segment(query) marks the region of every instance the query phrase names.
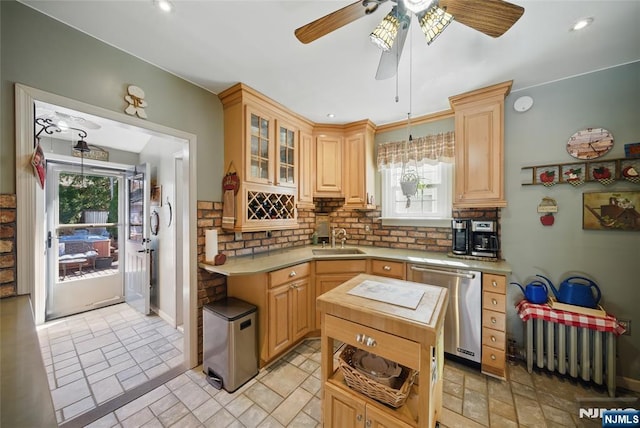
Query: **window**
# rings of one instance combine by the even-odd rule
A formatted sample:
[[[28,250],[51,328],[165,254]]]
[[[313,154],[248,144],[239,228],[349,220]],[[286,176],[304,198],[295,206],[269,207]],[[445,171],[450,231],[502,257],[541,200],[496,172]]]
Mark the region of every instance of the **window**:
[[[452,164],[441,162],[433,161],[411,168],[419,178],[416,188],[416,192],[408,197],[404,194],[400,183],[403,172],[402,166],[396,166],[381,170],[382,184],[382,218],[387,219],[447,219],[451,217],[453,168]]]

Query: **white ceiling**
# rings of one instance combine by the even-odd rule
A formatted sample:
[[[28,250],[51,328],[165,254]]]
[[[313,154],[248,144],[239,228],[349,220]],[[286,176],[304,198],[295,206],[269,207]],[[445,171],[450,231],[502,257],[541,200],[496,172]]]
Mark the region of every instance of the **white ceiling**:
[[[39,101],[36,101],[35,117],[48,120],[59,128],[45,126],[42,122],[35,130],[41,140],[48,137],[70,141],[75,144],[82,136],[91,145],[131,152],[140,153],[153,137],[152,133],[143,129],[105,118]],[[86,138],[78,129],[87,133]]]
[[[296,28],[348,4],[351,0],[292,0],[286,1],[246,0],[173,0],[175,10],[167,15],[154,7],[152,0],[103,1],[20,0],[26,4],[69,25],[211,91],[217,94],[240,80],[312,121],[326,123],[345,123],[367,118],[379,125],[405,119],[410,110],[414,117],[447,109],[449,96],[512,79],[514,91],[588,72],[640,60],[640,1],[513,0],[525,8],[524,16],[502,37],[494,39],[454,21],[431,46],[427,46],[415,19],[399,65],[399,78],[380,81],[374,79],[381,52],[369,41],[368,34],[392,7],[391,1],[381,5],[379,10],[307,45],[301,43],[293,36]],[[594,17],[593,25],[582,31],[574,32],[568,30],[578,18]],[[399,90],[399,103],[395,101],[397,83]],[[327,113],[335,113],[335,119],[328,118]],[[145,82],[134,82],[143,88]]]

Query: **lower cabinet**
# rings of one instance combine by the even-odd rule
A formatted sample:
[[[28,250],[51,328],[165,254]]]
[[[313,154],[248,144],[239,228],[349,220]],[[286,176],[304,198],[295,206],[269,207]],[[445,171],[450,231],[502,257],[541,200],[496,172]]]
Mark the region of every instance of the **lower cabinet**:
[[[367,261],[363,259],[360,260],[354,259],[348,260],[322,260],[316,261],[315,272],[316,272],[315,281],[315,300],[319,296],[335,288],[350,279],[361,273],[366,273],[367,269]],[[315,329],[321,329],[320,314],[316,309],[315,324]]]
[[[308,333],[312,330],[315,303],[313,299],[312,274],[312,263],[307,262],[266,273],[258,273],[247,275],[233,276],[227,277],[227,296],[235,297],[253,304],[257,307],[258,325],[258,340],[260,363],[262,367],[293,346]]]
[[[493,274],[482,274],[482,281],[483,290],[482,299],[482,356],[481,369],[483,373],[502,378],[506,378],[506,276]]]
[[[372,259],[371,262],[371,274],[379,276],[389,277],[403,280],[406,279],[406,271],[404,262],[392,261],[380,259]]]
[[[269,341],[268,353],[270,357],[274,356],[287,349],[308,333],[311,329],[311,290],[309,277],[268,290],[268,307]]]
[[[325,383],[324,398],[324,426],[328,428],[355,428],[359,427],[376,428],[410,428],[411,426],[391,416],[380,411],[374,407],[369,405],[362,399],[353,394],[348,394],[330,383]]]

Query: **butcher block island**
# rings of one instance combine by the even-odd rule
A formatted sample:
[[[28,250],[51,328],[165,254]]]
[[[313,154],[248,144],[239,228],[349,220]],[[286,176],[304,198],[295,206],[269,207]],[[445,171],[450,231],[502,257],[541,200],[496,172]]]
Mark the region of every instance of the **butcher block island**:
[[[351,427],[435,427],[442,410],[444,352],[442,331],[449,297],[445,288],[366,274],[360,274],[318,297],[317,304],[321,319],[321,363],[323,394],[323,412],[324,426],[336,428]],[[353,362],[356,354],[367,355],[370,361],[379,361],[381,356],[389,366],[399,366],[415,379],[400,405],[385,403],[375,394],[370,394],[370,388],[353,385],[351,364],[345,369],[344,359],[345,347],[351,352],[355,347]],[[365,357],[361,357],[361,364],[355,364],[361,374]],[[334,354],[335,345],[345,344]],[[383,393],[387,389],[381,385]]]

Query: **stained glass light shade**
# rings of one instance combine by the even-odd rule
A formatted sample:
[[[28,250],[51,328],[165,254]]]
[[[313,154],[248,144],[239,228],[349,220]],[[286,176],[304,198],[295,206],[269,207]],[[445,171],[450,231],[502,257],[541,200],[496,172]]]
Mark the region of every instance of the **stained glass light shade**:
[[[397,9],[395,6],[392,10],[373,31],[370,35],[371,41],[384,51],[390,50],[394,42],[397,35],[400,23],[397,17]]]
[[[436,5],[423,14],[418,16],[420,26],[425,36],[428,45],[430,45],[442,32],[449,24],[453,20],[453,16],[437,6]]]

